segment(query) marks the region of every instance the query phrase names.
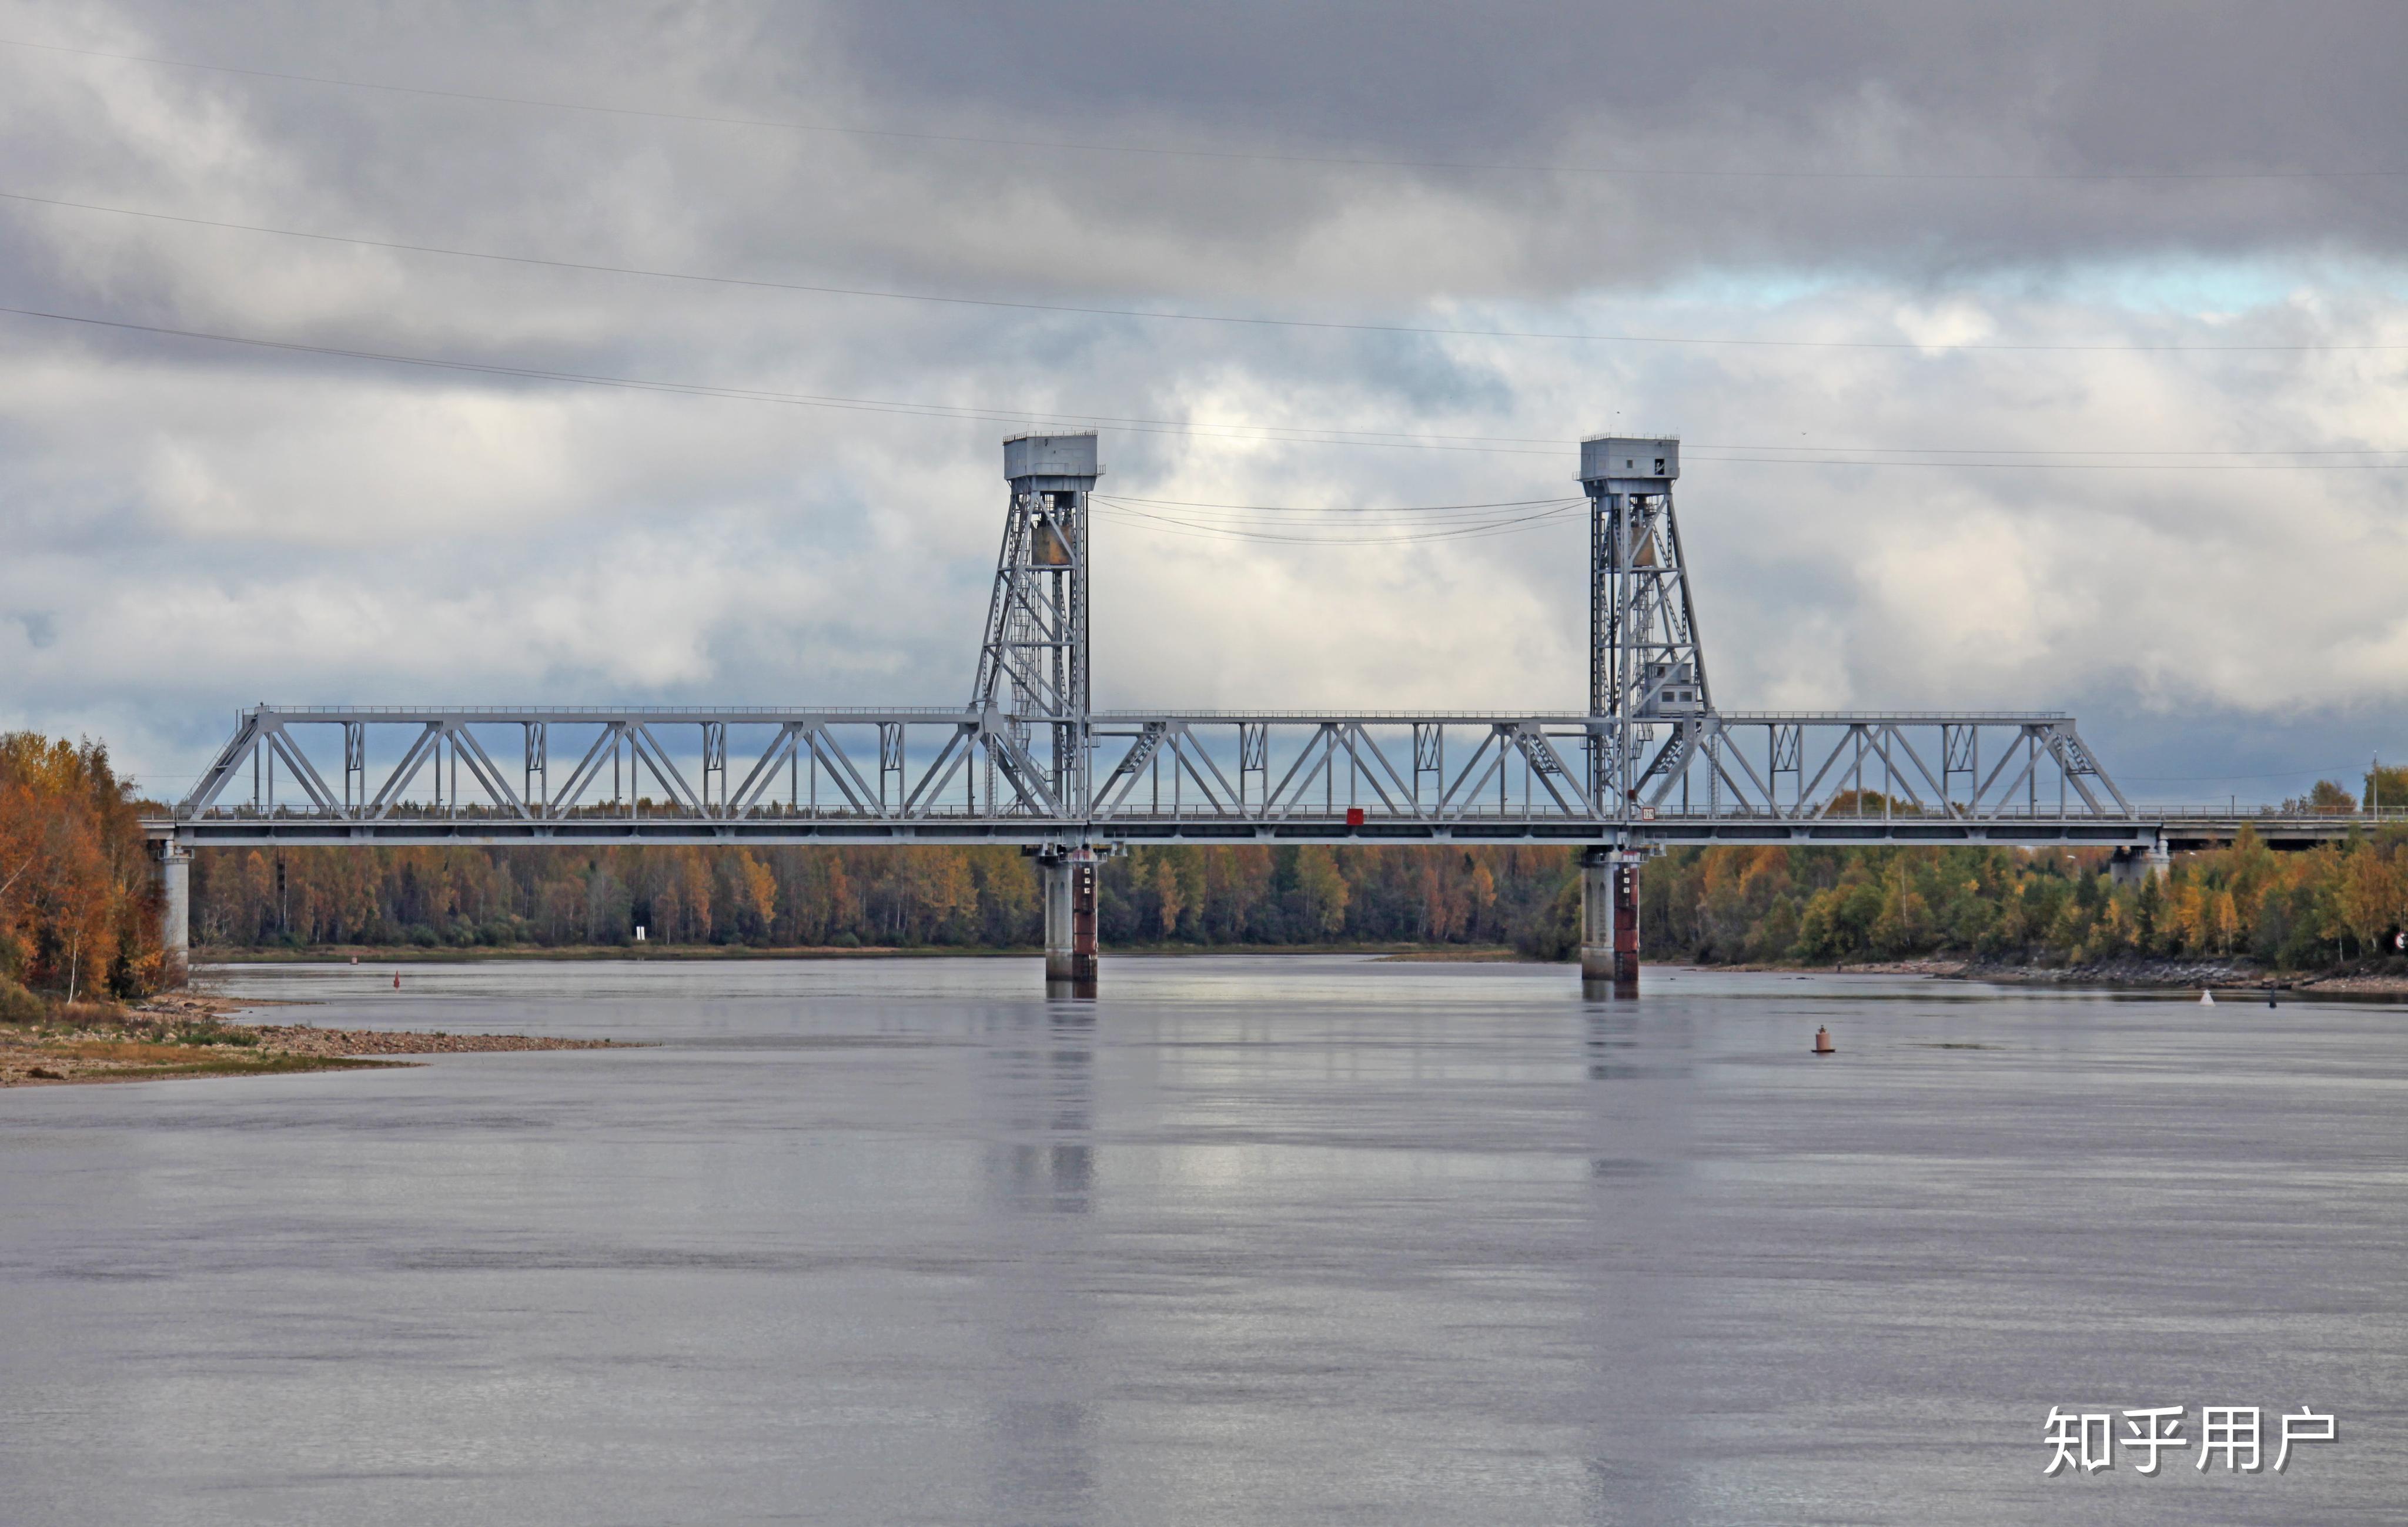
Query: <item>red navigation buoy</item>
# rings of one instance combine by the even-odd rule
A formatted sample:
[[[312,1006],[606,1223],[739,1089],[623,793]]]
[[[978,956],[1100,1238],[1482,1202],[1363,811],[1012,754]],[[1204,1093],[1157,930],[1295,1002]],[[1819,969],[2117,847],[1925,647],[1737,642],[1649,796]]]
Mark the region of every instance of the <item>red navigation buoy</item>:
[[[401,985],[401,978],[397,971],[393,978],[393,986],[394,990],[399,990]]]
[[[1819,1055],[1835,1054],[1836,1050],[1827,1027],[1818,1027],[1814,1041],[1813,1053]]]

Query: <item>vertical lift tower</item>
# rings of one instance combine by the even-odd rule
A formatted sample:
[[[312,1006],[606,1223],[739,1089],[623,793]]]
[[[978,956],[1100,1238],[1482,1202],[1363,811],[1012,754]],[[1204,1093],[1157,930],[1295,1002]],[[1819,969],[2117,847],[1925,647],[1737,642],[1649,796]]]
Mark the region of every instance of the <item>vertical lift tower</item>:
[[[969,709],[985,718],[989,802],[998,801],[995,773],[1001,766],[1010,796],[1055,820],[1088,821],[1090,796],[1089,496],[1100,474],[1095,433],[1014,435],[1005,441],[1005,475],[1010,488],[1005,527]],[[1084,830],[1070,839],[1042,844],[1038,854],[1044,917],[1047,982],[1077,995],[1093,995],[1097,975],[1097,859],[1093,841]]]
[[[1628,826],[1648,812],[1640,803],[1651,786],[1684,775],[1698,746],[1711,703],[1672,499],[1672,485],[1679,476],[1679,441],[1670,437],[1598,437],[1583,441],[1580,478],[1591,504],[1591,664],[1587,722],[1591,806],[1598,818],[1624,825],[1617,843],[1584,850],[1581,964],[1584,987],[1635,996],[1639,971],[1639,863]]]

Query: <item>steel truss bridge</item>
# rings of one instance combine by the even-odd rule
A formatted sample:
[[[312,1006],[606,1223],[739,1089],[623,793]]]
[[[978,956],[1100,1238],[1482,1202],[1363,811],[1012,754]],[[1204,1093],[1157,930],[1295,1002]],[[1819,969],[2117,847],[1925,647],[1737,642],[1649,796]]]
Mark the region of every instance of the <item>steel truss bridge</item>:
[[[145,823],[160,852],[165,944],[174,964],[186,948],[189,849],[207,846],[1016,844],[1039,857],[1050,978],[1076,996],[1095,991],[1097,856],[1135,843],[1553,843],[1584,848],[1583,979],[1636,993],[1640,863],[1668,845],[2003,845],[2113,848],[2117,873],[2164,873],[2170,849],[2226,843],[2249,825],[2276,847],[2302,847],[2356,830],[2345,820],[2140,810],[2124,795],[2063,712],[1739,712],[1714,706],[1673,503],[1680,448],[1676,438],[1598,437],[1582,443],[1580,478],[1589,501],[1590,682],[1585,709],[1561,712],[1094,710],[1091,706],[1089,500],[1101,471],[1092,433],[1008,438],[1004,529],[971,693],[961,707],[464,707],[261,706],[241,713],[233,735],[170,817]]]
[[[1591,685],[1584,712],[1091,710],[1087,498],[1100,474],[1093,434],[1017,436],[1006,442],[1006,521],[972,693],[962,707],[534,707],[259,706],[245,712],[208,771],[154,833],[176,845],[1014,843],[1056,855],[1140,842],[1555,842],[1629,851],[1657,845],[1872,843],[2156,846],[2160,823],[2129,804],[2064,713],[1735,712],[1713,707],[1671,497],[1679,468],[1677,440],[1605,438],[1584,443],[1581,478],[1590,500]]]
[[[1022,784],[1043,779],[1005,714],[925,708],[260,707],[247,711],[209,773],[177,809],[171,832],[185,846],[291,844],[1011,843],[1052,847],[1119,843],[1552,841],[1588,844],[1970,843],[2151,845],[2160,823],[2131,807],[2084,747],[2071,717],[2051,713],[1716,713],[1695,724],[1682,767],[1658,769],[1644,792],[1598,793],[1589,784],[1616,733],[1643,746],[1645,730],[1575,713],[1094,712],[1086,719],[1084,808]]]

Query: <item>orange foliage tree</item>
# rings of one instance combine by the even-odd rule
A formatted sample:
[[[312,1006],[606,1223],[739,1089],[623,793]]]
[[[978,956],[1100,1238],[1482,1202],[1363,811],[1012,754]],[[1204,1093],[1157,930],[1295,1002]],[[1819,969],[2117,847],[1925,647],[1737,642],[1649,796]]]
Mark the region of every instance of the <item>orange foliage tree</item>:
[[[136,809],[126,785],[116,778],[104,745],[75,745],[21,731],[0,735],[0,977],[76,997],[91,993],[134,995],[150,989],[160,978],[156,890]]]

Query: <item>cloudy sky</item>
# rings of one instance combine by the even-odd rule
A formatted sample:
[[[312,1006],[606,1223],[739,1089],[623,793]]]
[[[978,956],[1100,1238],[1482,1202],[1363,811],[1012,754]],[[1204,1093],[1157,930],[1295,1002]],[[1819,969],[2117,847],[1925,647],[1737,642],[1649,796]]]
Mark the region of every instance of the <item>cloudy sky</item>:
[[[1002,496],[998,439],[1019,422],[1100,422],[1111,491],[1152,503],[1096,530],[1099,704],[1576,707],[1584,691],[1584,528],[1576,517],[1245,514],[1169,505],[1397,509],[1564,498],[1584,433],[1676,431],[1688,444],[1680,500],[1716,697],[1725,706],[2067,707],[2135,797],[2272,799],[2408,749],[2408,13],[2388,0],[1886,0],[1112,5],[918,0],[396,6],[0,0],[0,724],[101,736],[156,790],[179,791],[247,703],[958,702],[968,687]]]

